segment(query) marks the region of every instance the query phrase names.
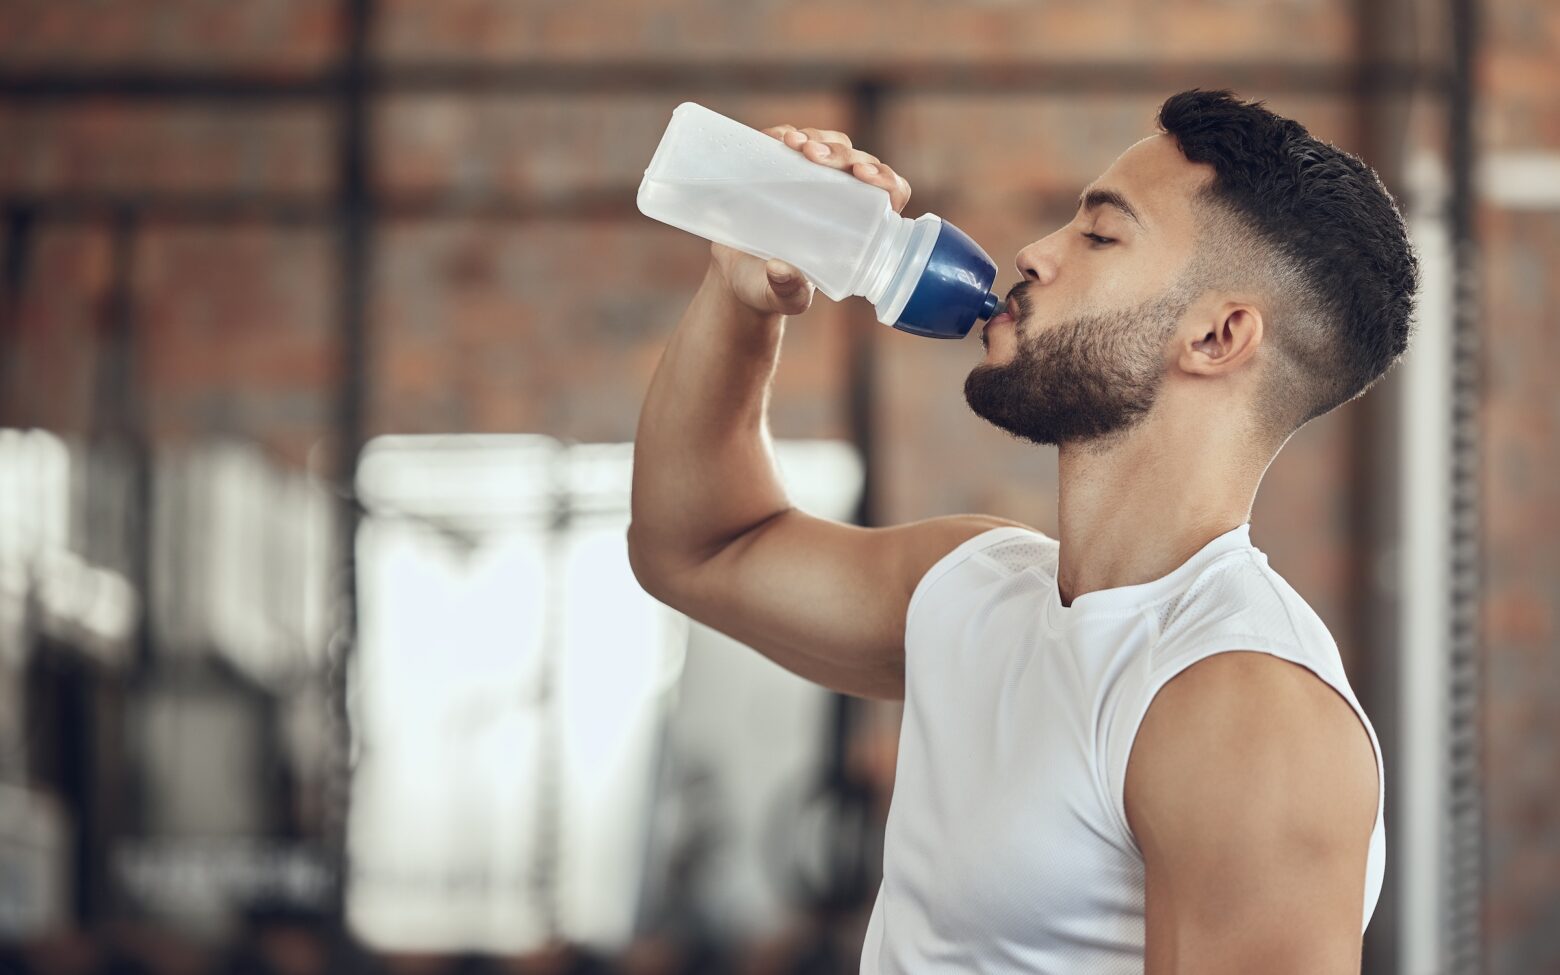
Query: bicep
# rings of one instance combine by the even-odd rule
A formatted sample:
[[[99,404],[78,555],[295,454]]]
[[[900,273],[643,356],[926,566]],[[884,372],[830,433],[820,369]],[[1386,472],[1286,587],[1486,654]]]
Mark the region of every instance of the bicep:
[[[790,509],[741,536],[704,562],[682,574],[665,598],[669,605],[753,648],[798,675],[839,692],[868,697],[897,698],[903,695],[905,617],[910,597],[922,576],[937,560],[970,537],[1011,522],[978,515],[957,515],[883,528],[853,526]]]
[[[1133,747],[1127,775],[1129,821],[1144,855],[1147,885],[1147,974],[1265,972],[1354,973],[1359,972],[1366,865],[1376,810],[1377,786],[1373,747],[1352,708],[1331,687],[1304,668],[1264,653],[1233,651],[1203,660],[1167,683],[1150,706]]]

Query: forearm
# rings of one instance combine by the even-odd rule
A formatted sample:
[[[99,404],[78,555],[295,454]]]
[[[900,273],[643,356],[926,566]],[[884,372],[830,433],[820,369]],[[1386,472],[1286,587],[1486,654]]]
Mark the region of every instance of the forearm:
[[[747,530],[790,506],[773,461],[766,410],[783,334],[784,318],[777,314],[762,314],[737,301],[712,265],[665,349],[651,381],[639,420],[633,462],[630,544],[637,570],[663,571],[698,563]]]

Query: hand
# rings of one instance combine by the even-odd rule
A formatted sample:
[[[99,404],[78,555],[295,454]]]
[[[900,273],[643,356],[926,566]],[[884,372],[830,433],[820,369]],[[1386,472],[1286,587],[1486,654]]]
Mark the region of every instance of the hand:
[[[778,259],[764,260],[719,243],[711,243],[712,270],[742,304],[762,313],[793,315],[806,311],[810,306],[815,288],[794,266]],[[873,155],[854,148],[849,137],[840,131],[779,125],[762,130],[813,162],[848,172],[865,182],[887,190],[894,213],[902,212],[911,195],[911,188],[907,181]]]

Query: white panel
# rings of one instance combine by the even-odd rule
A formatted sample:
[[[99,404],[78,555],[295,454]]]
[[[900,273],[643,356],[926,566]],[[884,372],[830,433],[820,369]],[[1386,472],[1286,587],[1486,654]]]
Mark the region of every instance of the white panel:
[[[1439,206],[1444,181],[1438,162],[1420,156],[1408,170],[1418,205],[1408,217],[1409,230],[1420,261],[1421,281],[1415,337],[1402,362],[1399,453],[1401,494],[1400,618],[1397,674],[1400,678],[1399,803],[1392,816],[1396,828],[1392,854],[1400,880],[1399,975],[1439,975],[1445,969],[1441,958],[1446,824],[1447,689],[1451,631],[1449,615],[1450,583],[1452,327],[1454,272],[1449,231]]]
[[[1540,152],[1507,152],[1490,154],[1480,162],[1479,189],[1484,200],[1496,206],[1511,209],[1560,209],[1560,154]]]
[[[366,448],[356,484],[368,512],[358,537],[359,641],[352,680],[358,758],[352,787],[348,919],[358,934],[378,949],[515,952],[536,948],[553,935],[609,951],[630,940],[654,852],[651,848],[662,725],[683,674],[688,622],[642,592],[627,561],[632,444],[566,445],[541,436],[380,437]],[[720,895],[734,893],[741,915],[778,916],[778,905],[764,885],[759,823],[781,790],[805,780],[821,754],[826,695],[739,646],[726,646],[718,663],[678,701],[678,722],[695,737],[675,739],[718,768],[730,805],[718,808],[722,832],[741,841],[714,885]],[[860,493],[861,467],[848,445],[805,441],[775,447],[794,499],[822,515],[844,518]]]

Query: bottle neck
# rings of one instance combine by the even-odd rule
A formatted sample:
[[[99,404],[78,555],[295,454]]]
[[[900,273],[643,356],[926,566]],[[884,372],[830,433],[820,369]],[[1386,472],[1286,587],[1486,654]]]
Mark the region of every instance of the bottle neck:
[[[911,240],[915,220],[902,217],[886,204],[868,250],[868,258],[850,289],[851,293],[862,296],[874,304],[880,301],[901,263]]]

